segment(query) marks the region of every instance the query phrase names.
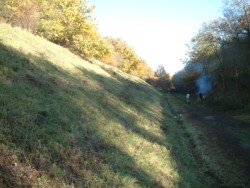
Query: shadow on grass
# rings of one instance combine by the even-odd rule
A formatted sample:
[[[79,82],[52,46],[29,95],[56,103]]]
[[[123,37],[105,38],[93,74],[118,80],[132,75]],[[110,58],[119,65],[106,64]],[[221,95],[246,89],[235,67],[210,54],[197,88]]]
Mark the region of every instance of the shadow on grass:
[[[134,82],[130,80],[124,80],[124,84],[122,84],[122,77],[119,78],[119,82],[108,78],[105,78],[99,75],[91,73],[86,70],[80,69],[82,71],[83,75],[87,75],[93,79],[99,81],[99,85],[103,87],[105,91],[110,91],[106,94],[115,96],[115,98],[119,98],[119,102],[137,110],[146,117],[151,117],[151,121],[160,121],[160,117],[155,116],[157,113],[150,107],[155,105],[154,104],[158,102],[155,98],[149,97],[143,93],[137,92],[139,93],[133,93],[137,90],[149,92],[156,92],[147,86]],[[109,117],[121,125],[128,130],[140,135],[146,139],[150,142],[155,143],[162,146],[166,146],[166,143],[160,138],[146,130],[138,126],[137,120],[134,116],[124,109],[120,107],[115,103],[110,102],[104,97],[106,96],[100,95],[102,103],[98,104],[100,106],[104,109],[103,113],[108,117]],[[115,92],[113,86],[117,86],[120,85],[120,92]],[[105,112],[112,112],[111,114]]]
[[[19,162],[24,170],[32,167],[31,171],[35,174],[33,178],[37,178],[47,176],[51,179],[63,180],[67,183],[82,186],[126,186],[127,181],[122,184],[114,176],[130,177],[141,186],[162,187],[161,183],[157,182],[148,174],[144,170],[137,166],[133,158],[113,144],[106,141],[101,134],[100,126],[100,121],[95,112],[91,111],[93,108],[86,106],[82,106],[74,99],[86,100],[84,104],[91,101],[91,105],[99,109],[106,117],[113,118],[107,111],[113,112],[116,115],[115,120],[125,127],[128,131],[132,131],[147,139],[148,141],[157,143],[164,146],[164,142],[156,136],[138,127],[136,119],[130,114],[119,108],[114,104],[109,103],[106,95],[101,95],[102,100],[98,101],[91,100],[91,95],[98,97],[97,91],[92,90],[91,86],[87,84],[76,76],[67,72],[47,61],[42,56],[40,57],[29,54],[24,54],[11,48],[1,44],[0,47],[0,90],[5,92],[0,92],[0,106],[1,110],[0,121],[2,125],[0,128],[0,151],[1,155],[0,160],[0,180],[8,187],[19,186],[24,185],[29,186],[33,186],[32,180],[29,176],[23,172],[18,171],[15,161]],[[146,116],[154,116],[149,109],[151,104],[157,102],[148,98],[140,99],[140,103],[136,106],[132,98],[134,90],[146,89],[143,85],[119,78],[120,83],[120,87],[125,88],[124,92],[115,92],[111,86],[118,83],[110,78],[104,77],[88,71],[81,69],[83,74],[93,79],[107,91],[129,105],[139,110]],[[15,155],[19,158],[14,160],[10,157]]]

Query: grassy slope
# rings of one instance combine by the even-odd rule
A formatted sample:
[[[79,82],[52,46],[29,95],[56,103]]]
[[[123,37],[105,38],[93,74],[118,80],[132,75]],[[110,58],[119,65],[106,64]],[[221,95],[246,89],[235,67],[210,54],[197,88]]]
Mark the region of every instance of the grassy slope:
[[[22,185],[39,185],[43,187],[179,187],[210,187],[220,184],[216,179],[207,175],[204,169],[199,169],[190,147],[190,143],[178,120],[174,118],[170,108],[161,94],[141,80],[128,75],[94,60],[90,63],[79,58],[65,49],[33,35],[18,28],[13,28],[5,24],[0,24],[0,147],[0,184],[4,187],[16,187]]]
[[[179,177],[174,160],[171,158],[164,132],[161,127],[164,120],[160,94],[139,79],[134,78],[119,71],[108,68],[103,69],[95,64],[87,62],[74,55],[67,50],[51,43],[39,37],[34,36],[17,28],[13,28],[3,23],[0,27],[1,56],[0,63],[1,67],[0,74],[0,105],[1,109],[0,120],[0,153],[1,184],[6,186],[29,185],[38,185],[55,187],[60,186],[90,186],[94,187],[107,186],[169,186],[178,184]]]

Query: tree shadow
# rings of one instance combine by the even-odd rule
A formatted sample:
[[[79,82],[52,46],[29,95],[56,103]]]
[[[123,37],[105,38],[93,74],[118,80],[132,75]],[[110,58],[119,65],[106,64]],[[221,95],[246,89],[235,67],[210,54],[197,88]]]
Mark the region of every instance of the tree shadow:
[[[149,92],[152,90],[147,86],[138,84],[128,80],[123,81],[126,83],[122,84],[121,85],[122,81],[121,77],[119,81],[101,76],[97,74],[91,73],[86,70],[80,69],[84,75],[91,77],[95,80],[99,80],[99,85],[101,85],[105,90],[110,92],[106,95],[112,95],[120,99],[119,102],[136,109],[137,110],[146,117],[152,117],[152,120],[160,122],[160,117],[156,117],[154,110],[150,110],[154,103],[157,103],[158,101],[151,98],[147,97],[142,101],[140,96],[136,96],[131,93],[135,90],[140,90]],[[113,116],[109,118],[111,118],[126,129],[135,133],[141,136],[146,139],[150,142],[166,147],[166,144],[163,139],[144,129],[138,125],[138,121],[135,116],[127,111],[123,108],[115,103],[110,102],[102,94],[103,102],[104,103],[98,104],[109,112],[112,112],[112,115],[104,111],[105,116]],[[120,92],[114,92],[114,87],[111,87],[115,85],[120,85]],[[110,84],[105,84],[106,81]],[[89,92],[93,93],[94,91]]]
[[[116,105],[109,102],[108,95],[113,95],[121,99],[125,103],[132,106],[137,109],[143,109],[142,112],[145,116],[153,116],[150,106],[157,101],[149,97],[142,100],[140,97],[133,99],[131,92],[147,88],[140,84],[136,84],[128,80],[124,84],[122,76],[118,78],[120,86],[126,88],[126,91],[120,93],[114,90],[112,85],[117,84],[117,80],[98,75],[93,72],[81,69],[82,74],[95,80],[107,93],[107,95],[97,92],[103,92],[94,89],[83,80],[79,79],[78,75],[71,74],[47,60],[42,56],[37,56],[30,54],[25,54],[10,47],[0,44],[0,51],[1,58],[0,63],[1,68],[0,73],[0,89],[5,92],[0,95],[0,107],[2,112],[0,118],[2,125],[0,133],[6,140],[0,139],[1,146],[0,169],[1,172],[0,179],[5,178],[5,186],[20,185],[33,186],[27,175],[23,174],[21,179],[15,173],[16,166],[12,164],[14,160],[5,160],[4,157],[7,151],[2,148],[6,148],[14,154],[18,156],[17,163],[22,165],[23,169],[28,169],[29,163],[33,169],[30,170],[36,174],[34,178],[39,178],[44,170],[48,175],[50,180],[57,178],[61,179],[67,183],[78,185],[87,185],[94,179],[88,179],[92,175],[100,178],[105,181],[105,185],[127,186],[125,185],[120,185],[111,177],[114,175],[126,176],[134,178],[138,185],[142,186],[163,187],[163,185],[155,180],[146,172],[138,166],[132,157],[113,144],[108,142],[101,133],[98,119],[92,110],[96,107],[103,111],[104,116],[108,117],[121,125],[129,131],[132,131],[151,142],[154,142],[165,147],[165,143],[155,135],[139,127],[137,121],[132,115]],[[87,106],[83,106],[78,102],[84,98],[85,102],[91,101],[91,96],[103,98],[97,102],[93,101]],[[108,113],[106,113],[104,109],[114,112],[115,118]],[[106,173],[99,169],[107,169]],[[124,98],[124,92],[129,93]],[[117,157],[117,160],[112,160],[113,157]],[[77,90],[71,89],[77,86]],[[7,175],[6,172],[12,172]],[[146,91],[150,92],[150,88]],[[90,176],[85,176],[89,173]]]

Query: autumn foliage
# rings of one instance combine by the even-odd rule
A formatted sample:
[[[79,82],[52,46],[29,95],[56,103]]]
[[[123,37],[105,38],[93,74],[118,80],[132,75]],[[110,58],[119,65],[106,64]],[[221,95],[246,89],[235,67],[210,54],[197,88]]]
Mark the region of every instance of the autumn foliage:
[[[66,47],[78,54],[85,57],[89,56],[99,58],[101,59],[110,54],[108,47],[105,44],[102,38],[98,33],[91,14],[93,7],[88,6],[85,0],[67,0],[63,1],[59,0],[25,0],[21,1],[17,0],[4,0],[0,2],[0,16],[1,20],[16,26],[19,26],[43,37],[55,43]]]
[[[91,14],[94,8],[88,5],[86,0],[67,0],[63,1],[59,0],[21,0],[23,1],[15,0],[1,0],[0,5],[0,20],[11,24],[17,26],[24,28],[55,43],[70,49],[72,51],[83,57],[95,57],[122,70],[127,73],[133,74],[142,78],[153,77],[153,71],[146,63],[146,62],[138,57],[133,49],[124,41],[120,39],[114,39],[110,37],[103,38],[97,31],[96,25]]]
[[[250,102],[249,98],[250,86],[250,8],[249,1],[245,0],[224,0],[223,17],[217,19],[202,25],[200,30],[192,39],[189,45],[188,58],[185,62],[186,66],[183,71],[178,72],[173,78],[174,84],[178,91],[196,93],[198,88],[195,88],[195,84],[200,75],[207,75],[210,79],[212,87],[209,99],[212,104],[224,109],[250,109]]]
[[[146,81],[150,84],[152,85],[159,90],[163,92],[165,92],[169,91],[173,89],[172,79],[170,75],[171,74],[168,74],[165,70],[164,66],[163,65],[159,65],[156,70],[154,74],[154,77],[148,78]]]
[[[124,41],[120,38],[105,37],[105,41],[109,46],[110,51],[111,49],[111,56],[105,59],[107,63],[117,67],[127,73],[129,73],[140,77],[145,79],[146,78],[153,77],[154,73],[152,69],[148,66],[144,60],[138,57],[133,48],[131,47]]]

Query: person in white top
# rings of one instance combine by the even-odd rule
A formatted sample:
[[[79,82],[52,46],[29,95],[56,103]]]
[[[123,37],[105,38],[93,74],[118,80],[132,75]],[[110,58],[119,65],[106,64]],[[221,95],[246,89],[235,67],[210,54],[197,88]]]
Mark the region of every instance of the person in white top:
[[[186,101],[189,102],[190,102],[190,96],[189,92],[186,96]]]

